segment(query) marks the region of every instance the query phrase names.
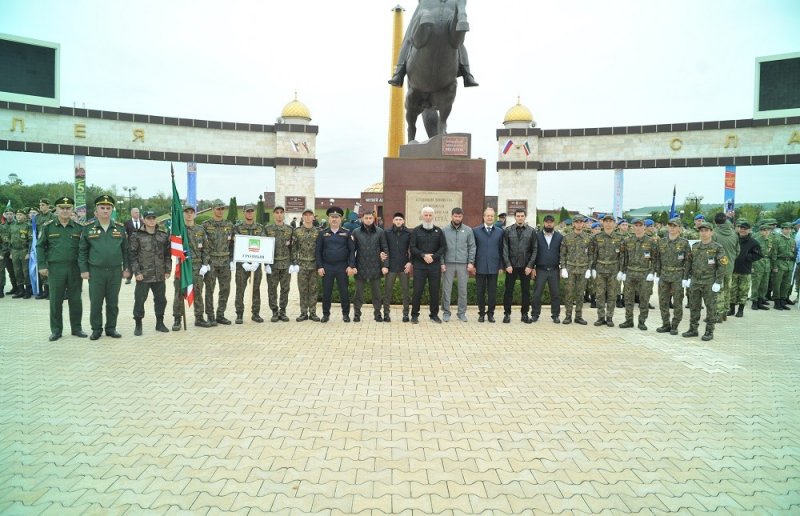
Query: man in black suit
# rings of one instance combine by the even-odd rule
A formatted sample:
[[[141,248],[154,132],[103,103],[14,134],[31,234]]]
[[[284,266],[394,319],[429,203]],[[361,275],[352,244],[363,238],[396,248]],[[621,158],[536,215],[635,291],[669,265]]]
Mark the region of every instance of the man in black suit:
[[[541,312],[541,299],[545,284],[549,285],[551,304],[551,316],[554,324],[560,324],[560,292],[559,288],[560,274],[559,268],[561,243],[564,235],[555,231],[555,224],[553,215],[545,215],[543,222],[543,230],[537,233],[538,242],[536,260],[532,275],[535,280],[535,285],[532,302],[532,311],[531,322],[537,322]]]
[[[137,230],[144,225],[143,221],[140,217],[140,210],[137,208],[131,208],[130,214],[132,218],[124,223],[124,228],[126,232],[129,241],[131,237]],[[131,284],[131,277],[127,277],[125,284]]]

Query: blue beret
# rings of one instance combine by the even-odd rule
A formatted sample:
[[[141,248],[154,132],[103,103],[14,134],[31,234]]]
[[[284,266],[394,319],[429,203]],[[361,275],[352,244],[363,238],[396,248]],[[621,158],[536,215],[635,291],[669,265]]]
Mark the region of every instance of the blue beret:
[[[653,225],[654,223],[654,221],[653,220],[648,218],[649,219],[645,219],[644,224],[645,222],[645,226],[649,227]]]
[[[698,220],[700,219],[705,220],[705,216],[702,214],[697,214],[696,216],[695,214],[694,220]]]
[[[600,227],[600,223],[595,222],[595,223],[592,224],[591,228],[593,229],[598,228]]]

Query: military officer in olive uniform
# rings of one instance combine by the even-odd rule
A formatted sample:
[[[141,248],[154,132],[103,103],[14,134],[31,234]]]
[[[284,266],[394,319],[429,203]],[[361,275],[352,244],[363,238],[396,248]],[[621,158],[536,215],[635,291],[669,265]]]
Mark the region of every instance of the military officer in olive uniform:
[[[762,251],[763,258],[753,263],[753,271],[751,277],[751,298],[753,310],[769,310],[766,300],[770,276],[775,253],[774,243],[770,236],[771,227],[767,224],[761,224],[759,227],[759,233],[753,237],[759,245]]]
[[[623,251],[623,272],[625,309],[625,321],[618,326],[622,328],[633,328],[634,304],[638,296],[639,303],[638,330],[647,331],[646,321],[649,314],[649,301],[655,277],[655,264],[657,256],[657,241],[646,231],[644,221],[635,217],[632,221],[634,229],[633,234],[627,238]]]
[[[725,267],[727,258],[724,247],[717,242],[712,241],[712,224],[703,221],[699,226],[700,242],[695,243],[692,248],[689,275],[683,282],[683,286],[689,289],[690,321],[690,328],[681,335],[685,337],[694,337],[698,335],[698,330],[702,305],[706,306],[706,328],[701,340],[708,341],[712,340],[715,324],[716,296],[720,292],[725,273]]]
[[[17,287],[16,278],[14,274],[13,265],[10,256],[10,238],[12,225],[14,221],[14,212],[8,207],[3,214],[4,221],[0,224],[0,298],[4,298],[6,294],[12,295],[17,293]],[[11,282],[12,288],[10,292],[5,292],[6,274],[7,269]]]
[[[91,340],[100,339],[104,326],[106,335],[116,339],[122,337],[116,330],[118,314],[118,299],[122,276],[127,279],[130,275],[128,242],[123,224],[110,220],[115,201],[111,195],[101,195],[95,199],[95,220],[83,227],[79,248],[78,263],[82,278],[89,281]],[[106,323],[103,327],[103,305],[104,301],[106,305]]]
[[[204,319],[204,305],[203,296],[204,276],[210,271],[209,258],[207,252],[207,238],[205,230],[202,226],[195,224],[196,209],[189,204],[183,207],[183,213],[188,239],[189,257],[192,261],[192,266],[194,298],[193,307],[195,319],[195,326],[206,328],[211,326],[209,322]],[[175,278],[174,283],[175,291],[173,303],[173,312],[174,322],[171,330],[178,332],[181,328],[181,322],[184,302],[179,278]]]
[[[791,293],[791,277],[796,255],[796,248],[795,241],[791,234],[792,226],[791,222],[786,222],[781,225],[781,233],[775,236],[775,260],[773,263],[773,275],[774,279],[773,288],[774,308],[777,310],[790,310],[787,302]]]
[[[51,334],[49,338],[51,342],[61,338],[63,330],[62,306],[66,292],[68,302],[71,334],[84,339],[88,335],[82,331],[82,281],[78,265],[78,251],[83,227],[71,219],[75,201],[69,197],[63,197],[56,200],[57,217],[43,224],[39,233],[37,244],[38,269],[40,274],[49,280],[54,289],[49,297]]]
[[[317,292],[318,278],[315,253],[316,242],[319,231],[313,224],[314,218],[314,212],[307,208],[302,215],[302,224],[294,231],[293,256],[292,262],[298,270],[297,275],[298,290],[300,301],[300,315],[295,319],[299,322],[309,320],[317,322],[320,320],[316,313]]]
[[[266,236],[275,238],[275,249],[273,263],[267,266],[267,277],[269,304],[272,312],[271,322],[289,321],[286,311],[290,286],[290,278],[289,267],[291,259],[291,248],[293,240],[293,228],[284,222],[284,207],[278,206],[273,209],[274,223],[265,228]],[[278,286],[280,286],[280,298],[278,298]]]
[[[223,202],[214,203],[212,219],[206,220],[203,224],[203,228],[206,232],[208,245],[207,252],[210,268],[204,278],[206,291],[205,296],[205,309],[211,327],[219,324],[230,325],[231,321],[225,318],[224,314],[230,292],[234,225],[223,218],[225,206]],[[215,316],[214,303],[214,294],[215,284],[219,284],[219,292],[218,303]]]
[[[252,273],[253,284],[252,291],[251,319],[259,324],[264,321],[260,316],[260,306],[261,302],[260,289],[262,278],[262,268],[260,263],[236,263],[235,281],[236,285],[235,300],[236,324],[243,324],[244,300],[244,292]],[[245,204],[244,209],[244,221],[234,226],[234,235],[265,236],[264,227],[255,221],[254,217],[256,208],[254,204]]]
[[[154,305],[154,310],[157,322],[155,328],[158,332],[169,332],[168,328],[164,324],[164,314],[167,303],[165,294],[166,290],[166,281],[170,276],[172,264],[170,246],[170,235],[157,227],[156,214],[153,210],[146,210],[143,214],[144,224],[131,235],[129,243],[130,263],[132,274],[136,280],[134,299],[133,315],[135,322],[134,335],[138,336],[142,335],[142,320],[144,316],[144,305],[150,291],[153,291]]]
[[[37,229],[41,235],[41,229],[43,225],[57,218],[50,208],[50,201],[43,197],[39,202],[39,211],[36,217]],[[49,293],[48,279],[39,272],[39,287],[40,291],[36,298],[37,300],[48,299]]]
[[[32,234],[32,228],[27,216],[27,210],[22,208],[17,210],[16,215],[16,222],[11,227],[9,243],[15,275],[17,279],[19,287],[17,293],[12,296],[12,298],[22,298],[29,299],[32,295],[28,264]]]
[[[590,254],[592,258],[592,275],[596,280],[596,298],[598,318],[594,325],[597,326],[606,325],[610,327],[614,327],[613,318],[615,302],[622,276],[621,268],[623,264],[624,236],[614,231],[614,217],[610,214],[606,214],[602,220],[602,230],[593,236]]]
[[[669,332],[672,336],[678,334],[678,328],[683,316],[683,306],[684,290],[682,284],[683,280],[688,277],[691,260],[691,250],[688,240],[680,236],[681,232],[681,221],[679,217],[673,217],[668,223],[668,235],[658,241],[658,251],[656,261],[656,275],[659,281],[658,289],[659,305],[663,325],[655,330],[659,333]],[[673,312],[673,317],[670,322],[670,300],[672,300]]]
[[[561,274],[565,279],[566,292],[564,300],[566,316],[562,324],[572,324],[572,315],[574,306],[576,324],[584,325],[588,324],[582,317],[582,311],[587,280],[591,277],[590,258],[591,236],[584,231],[584,218],[576,217],[573,222],[573,231],[567,233],[562,241],[560,249],[560,262]]]

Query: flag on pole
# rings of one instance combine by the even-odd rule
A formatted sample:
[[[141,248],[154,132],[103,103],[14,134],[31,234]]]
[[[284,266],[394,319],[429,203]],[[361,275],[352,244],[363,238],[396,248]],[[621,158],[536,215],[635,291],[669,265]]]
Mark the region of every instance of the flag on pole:
[[[170,235],[171,251],[171,255],[177,258],[175,273],[175,277],[179,282],[181,292],[188,305],[191,306],[194,300],[192,265],[187,232],[183,217],[183,212],[180,200],[175,183],[174,174],[174,168],[171,164],[172,185],[171,236]]]
[[[5,213],[8,212],[12,211],[11,203],[10,199],[9,199],[5,208],[0,216],[6,223],[10,223],[13,221],[7,220],[5,218]]]
[[[676,209],[676,187],[674,184],[673,193],[672,203],[669,216],[670,220],[671,219],[677,216]]]
[[[513,141],[509,139],[504,146],[502,153],[504,155],[508,153],[512,147],[513,145]]]
[[[31,245],[29,251],[29,258],[28,265],[30,281],[33,296],[34,295],[39,295],[38,263],[37,249],[36,248],[38,239],[37,236],[37,216],[34,216],[31,222],[32,232]]]

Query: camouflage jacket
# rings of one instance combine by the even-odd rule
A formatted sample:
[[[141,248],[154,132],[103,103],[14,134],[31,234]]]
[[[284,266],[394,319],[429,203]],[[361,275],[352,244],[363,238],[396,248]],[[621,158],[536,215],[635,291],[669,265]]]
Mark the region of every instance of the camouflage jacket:
[[[157,228],[154,233],[148,233],[144,224],[140,229],[132,234],[129,243],[129,253],[132,276],[143,275],[142,282],[151,283],[165,281],[165,273],[169,273],[171,269],[170,236],[164,231]]]
[[[700,242],[695,243],[691,252],[691,260],[689,274],[693,285],[709,285],[713,283],[722,284],[728,259],[723,246],[716,242],[712,241],[707,244]]]
[[[316,264],[315,253],[316,241],[319,230],[315,227],[307,228],[302,225],[295,230],[294,235],[293,252],[292,263],[300,266],[302,270],[316,270]]]
[[[215,266],[220,266],[227,265],[231,260],[233,248],[233,243],[234,225],[228,220],[217,221],[210,219],[203,222],[202,226],[206,233],[207,239],[207,247],[206,252],[208,259],[208,264]]]
[[[623,250],[624,262],[623,270],[627,274],[635,274],[646,275],[654,272],[658,250],[657,239],[646,234],[639,238],[634,235],[627,239]]]
[[[615,274],[621,270],[623,265],[624,238],[621,234],[612,232],[611,234],[602,231],[592,237],[592,247],[590,251],[590,255],[592,260],[592,268],[601,274]]]
[[[672,240],[668,236],[658,241],[658,253],[656,265],[656,272],[663,281],[673,282],[688,279],[691,261],[691,248],[687,239],[679,236]]]
[[[560,249],[560,268],[577,269],[578,274],[583,272],[590,267],[590,251],[592,243],[592,236],[583,232],[577,233],[573,231],[566,234],[562,241]]]
[[[794,265],[796,249],[794,238],[781,234],[775,238],[775,258],[772,264],[773,269],[787,271],[791,271]]]
[[[287,224],[278,225],[273,223],[265,228],[266,236],[275,238],[275,251],[272,269],[288,269],[291,258],[293,235],[293,228]]]
[[[773,261],[775,256],[774,241],[770,237],[764,238],[760,233],[753,236],[753,237],[760,246],[762,250],[763,258],[753,263],[753,273],[763,273],[771,271]]]
[[[10,247],[10,233],[11,223],[4,223],[0,225],[0,254],[3,254],[9,251]]]
[[[190,227],[188,225],[186,229],[188,237],[189,257],[191,258],[193,270],[197,270],[203,265],[209,264],[209,258],[207,254],[207,238],[206,233],[203,227],[199,225],[194,225]]]
[[[22,222],[20,223],[15,223],[10,226],[9,239],[9,248],[11,251],[12,257],[22,257],[29,252],[32,236],[32,228],[30,223],[26,222]]]

